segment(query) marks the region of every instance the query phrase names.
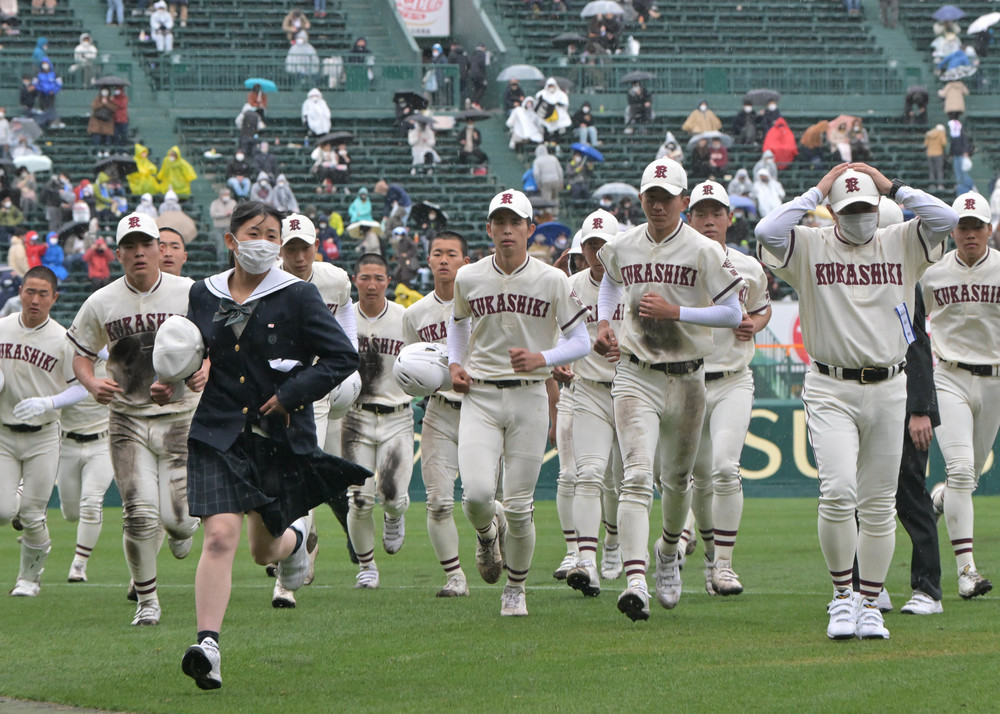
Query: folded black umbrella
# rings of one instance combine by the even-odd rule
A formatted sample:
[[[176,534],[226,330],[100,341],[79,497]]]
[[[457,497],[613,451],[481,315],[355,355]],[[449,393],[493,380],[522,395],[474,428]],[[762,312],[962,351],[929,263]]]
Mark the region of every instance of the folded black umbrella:
[[[331,143],[339,143],[348,142],[354,139],[354,135],[350,132],[344,131],[335,131],[322,135],[316,139],[316,144]]]
[[[78,221],[71,221],[62,225],[58,231],[58,237],[60,242],[64,242],[70,237],[76,235],[80,235],[86,232],[89,226],[88,222]]]
[[[130,81],[120,77],[112,75],[108,75],[95,80],[94,85],[99,87],[108,86],[130,86]]]
[[[94,170],[95,174],[105,170],[109,167],[113,166],[117,168],[120,177],[126,176],[137,171],[137,164],[134,158],[126,154],[113,154],[113,155],[100,159],[94,164]]]
[[[404,104],[409,106],[415,110],[419,110],[426,109],[429,105],[427,99],[422,95],[412,91],[398,91],[393,96],[393,100],[398,104]]]

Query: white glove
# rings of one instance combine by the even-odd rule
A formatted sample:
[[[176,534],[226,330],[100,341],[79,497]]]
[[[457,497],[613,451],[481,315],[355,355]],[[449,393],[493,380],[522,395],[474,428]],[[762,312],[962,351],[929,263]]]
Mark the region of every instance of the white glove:
[[[39,416],[48,410],[53,409],[53,403],[51,397],[37,397],[24,399],[15,406],[13,410],[13,416],[20,421],[25,421]]]

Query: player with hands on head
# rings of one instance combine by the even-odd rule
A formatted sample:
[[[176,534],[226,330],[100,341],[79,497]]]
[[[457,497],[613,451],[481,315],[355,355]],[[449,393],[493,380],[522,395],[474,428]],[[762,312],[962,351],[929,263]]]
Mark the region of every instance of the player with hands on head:
[[[776,209],[756,225],[759,259],[798,290],[803,343],[812,361],[805,378],[803,396],[810,440],[816,461],[820,491],[818,511],[819,541],[835,590],[829,605],[827,635],[830,639],[884,639],[890,637],[877,603],[892,557],[895,540],[895,498],[906,414],[906,380],[901,378],[908,343],[914,340],[907,304],[922,273],[943,254],[943,243],[958,220],[954,210],[936,198],[888,177],[867,164],[840,164],[827,173],[814,188]],[[914,220],[878,229],[879,200],[897,200],[917,215]],[[837,224],[819,229],[797,225],[804,215],[826,201]],[[860,593],[857,599],[851,585],[855,555],[858,561]]]

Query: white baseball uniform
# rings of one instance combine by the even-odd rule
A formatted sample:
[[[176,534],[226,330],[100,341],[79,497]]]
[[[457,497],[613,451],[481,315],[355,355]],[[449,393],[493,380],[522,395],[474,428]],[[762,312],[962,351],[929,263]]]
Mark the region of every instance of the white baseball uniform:
[[[997,346],[997,336],[1000,332],[1000,252],[988,247],[986,254],[972,266],[966,265],[954,250],[924,273],[920,283],[929,317],[932,348],[938,360],[934,371],[941,421],[935,432],[945,463],[947,479],[944,503],[945,520],[960,574],[969,563],[975,569],[973,557],[974,515],[972,497],[1000,426],[1000,350]]]
[[[919,218],[878,230],[868,242],[857,246],[840,236],[838,227],[813,228],[797,226],[792,230],[782,259],[765,247],[770,235],[789,234],[772,228],[779,221],[799,218],[823,198],[815,187],[801,197],[777,209],[758,230],[758,257],[798,291],[803,342],[813,362],[805,378],[803,396],[809,434],[819,474],[819,539],[835,588],[850,588],[855,555],[859,565],[861,595],[876,598],[882,587],[894,548],[896,483],[901,455],[905,419],[906,383],[902,368],[911,327],[905,305],[923,271],[944,252],[935,237]],[[916,201],[941,202],[917,190],[904,188],[897,194],[904,203],[920,211]]]
[[[199,522],[188,514],[186,494],[187,474],[187,439],[190,423],[199,395],[178,384],[171,402],[161,407],[152,401],[149,388],[155,379],[151,355],[157,327],[172,314],[187,315],[191,279],[162,273],[148,292],[140,293],[123,277],[92,294],[84,303],[66,334],[78,353],[93,360],[102,347],[109,346],[108,373],[124,391],[111,401],[109,424],[111,456],[116,482],[123,501],[124,550],[140,603],[156,599],[156,561],[160,524],[166,529],[172,551],[183,558],[187,553],[187,544]]]
[[[573,436],[575,383],[559,384],[559,397],[556,407],[556,445],[559,461],[559,468],[557,476],[556,506],[564,540],[567,546],[567,555],[557,572],[565,575],[564,566],[574,561],[578,555],[577,542],[577,531],[574,525],[573,512],[573,501],[577,476],[577,470]]]
[[[552,368],[544,366],[530,372],[513,372],[509,349],[523,348],[536,354],[554,348],[560,333],[568,334],[588,312],[571,293],[568,278],[562,271],[529,257],[509,275],[502,270],[492,256],[460,268],[456,276],[453,315],[456,323],[471,318],[471,341],[463,367],[473,381],[468,394],[464,397],[459,430],[459,468],[463,489],[463,508],[470,521],[480,534],[490,533],[496,512],[497,464],[502,456],[504,467],[503,507],[509,530],[505,542],[509,586],[522,587],[528,573],[534,549],[535,533],[532,517],[534,493],[544,453],[548,429],[548,400],[544,383]]]
[[[421,440],[421,471],[427,495],[427,523],[430,540],[441,565],[448,576],[461,572],[458,545],[459,541],[457,529],[453,516],[455,480],[458,474],[458,437],[462,400],[462,395],[451,390],[436,393],[429,398],[423,420]],[[407,308],[403,315],[403,333],[406,343],[425,342],[447,344],[447,324],[452,314],[453,302],[443,300],[433,291]]]
[[[25,328],[18,313],[0,319],[0,369],[6,380],[0,396],[0,525],[6,525],[19,513],[24,530],[18,579],[38,582],[51,544],[46,519],[46,509],[54,485],[59,452],[58,411],[48,410],[24,422],[12,416],[14,408],[22,399],[56,395],[76,380],[72,367],[73,350],[65,339],[65,329],[50,318],[36,328]],[[23,482],[23,492],[18,502],[18,488]]]
[[[392,373],[393,364],[404,344],[403,315],[405,310],[401,305],[387,300],[383,309],[377,316],[370,318],[361,311],[360,302],[354,305],[357,328],[362,386],[359,398],[342,420],[342,441],[344,458],[367,468],[377,475],[360,486],[352,486],[348,519],[349,534],[363,570],[374,563],[374,526],[373,509],[377,497],[384,509],[387,518],[399,519],[403,517],[409,505],[408,489],[413,467],[413,415],[410,406],[411,398],[402,391]]]
[[[749,366],[755,351],[755,341],[739,341],[732,330],[718,329],[713,331],[714,350],[705,360],[706,408],[699,448],[693,471],[693,491],[692,506],[708,555],[714,542],[716,560],[730,561],[742,513],[743,499],[740,472],[740,461],[753,406],[754,385],[752,372]],[[751,256],[726,248],[727,257],[746,282],[746,287],[740,291],[740,303],[745,315],[756,315],[765,312],[770,304],[766,277],[758,261]]]
[[[645,576],[649,528],[648,512],[653,499],[654,459],[658,448],[663,517],[662,557],[670,557],[676,550],[690,504],[689,484],[700,436],[705,406],[703,359],[714,350],[712,328],[685,322],[647,319],[638,315],[641,296],[653,292],[675,305],[697,308],[707,307],[736,295],[745,285],[720,246],[681,221],[673,232],[658,243],[649,236],[646,223],[628,230],[604,246],[598,255],[606,270],[606,279],[624,288],[625,309],[621,329],[616,334],[621,353],[612,390],[617,430],[624,470],[618,518],[625,572],[629,580]]]

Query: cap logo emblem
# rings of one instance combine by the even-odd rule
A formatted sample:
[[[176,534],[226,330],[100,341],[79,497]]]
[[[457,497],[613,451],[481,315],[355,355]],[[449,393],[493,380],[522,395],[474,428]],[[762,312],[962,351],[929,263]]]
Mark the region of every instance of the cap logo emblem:
[[[139,227],[141,222],[139,216],[133,216],[129,218],[128,227],[131,229]]]
[[[976,203],[975,199],[969,198],[965,199],[965,203],[964,210],[976,210]]]
[[[851,177],[845,178],[846,190],[847,193],[856,192],[860,191],[859,182],[857,178]]]
[[[501,197],[501,202],[500,200],[501,205],[508,204],[513,204],[513,197],[512,193],[503,193]]]
[[[594,217],[592,224],[592,229],[603,229],[603,218],[599,217]]]
[[[655,171],[654,179],[663,179],[667,178],[667,166],[663,165],[657,165]]]
[[[301,225],[300,220],[296,219],[291,219],[289,222],[289,231],[298,231],[301,229]]]
[[[714,195],[714,187],[710,185],[704,185],[702,189],[703,196],[704,195]]]

